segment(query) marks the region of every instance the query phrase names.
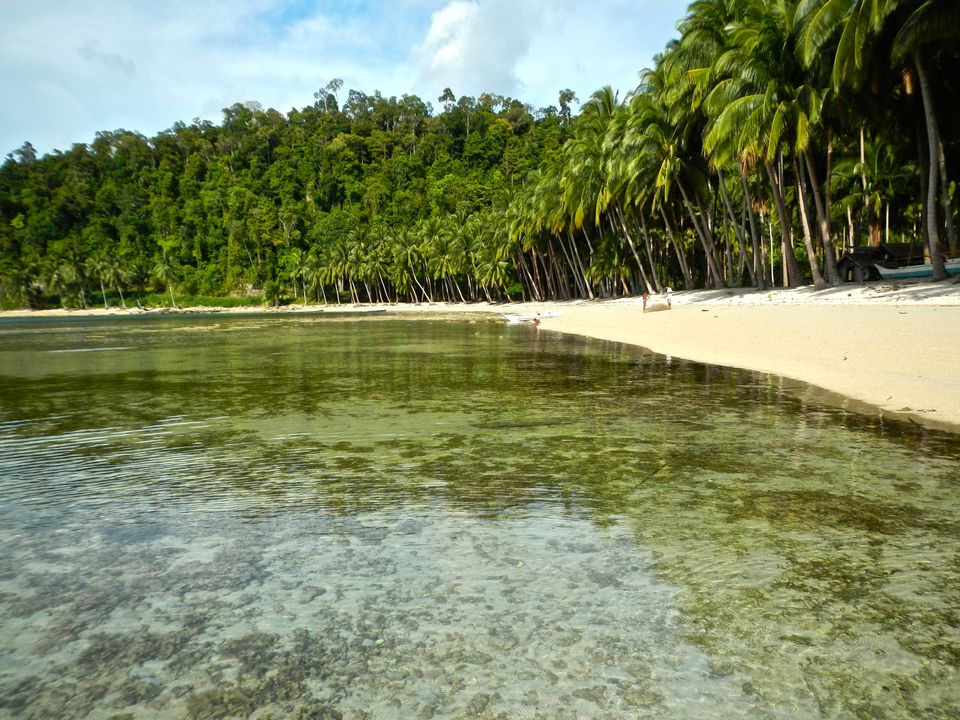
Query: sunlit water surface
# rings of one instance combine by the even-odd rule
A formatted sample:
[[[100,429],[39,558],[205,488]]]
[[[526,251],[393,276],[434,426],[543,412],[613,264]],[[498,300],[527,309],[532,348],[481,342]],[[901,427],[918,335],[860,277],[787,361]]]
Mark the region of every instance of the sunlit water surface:
[[[214,316],[131,321],[3,324],[0,337],[0,718],[938,718],[960,717],[960,447],[955,438],[875,421],[814,403],[776,378],[676,361],[635,349],[491,323]]]

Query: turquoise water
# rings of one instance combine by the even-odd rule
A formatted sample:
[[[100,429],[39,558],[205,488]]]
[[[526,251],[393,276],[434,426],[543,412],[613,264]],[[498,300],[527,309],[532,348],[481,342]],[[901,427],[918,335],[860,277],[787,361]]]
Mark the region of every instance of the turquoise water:
[[[813,402],[776,378],[678,361],[631,348],[487,322],[335,320],[313,316],[185,317],[144,320],[0,324],[0,710],[6,718],[960,718],[960,444],[955,437],[877,421]]]

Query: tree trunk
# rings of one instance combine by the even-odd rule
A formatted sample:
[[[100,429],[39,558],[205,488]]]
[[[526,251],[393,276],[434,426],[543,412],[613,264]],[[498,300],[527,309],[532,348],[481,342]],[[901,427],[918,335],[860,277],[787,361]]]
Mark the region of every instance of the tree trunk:
[[[913,59],[916,67],[922,98],[928,145],[928,173],[926,207],[927,215],[928,242],[934,280],[945,280],[947,276],[939,245],[939,229],[937,219],[938,192],[937,187],[939,167],[940,139],[933,107],[930,86],[919,53],[915,52]]]
[[[466,303],[461,289],[459,285],[454,276],[450,275],[450,280],[453,286],[460,298],[461,303]],[[453,299],[452,294],[450,299]]]
[[[641,276],[644,286],[648,292],[653,292],[652,288],[628,228],[622,211],[618,203],[614,203],[614,212],[625,236],[627,240]]]
[[[815,249],[813,245],[809,214],[807,203],[804,175],[795,154],[793,160],[796,187],[805,247],[808,257],[814,287],[819,290],[826,289],[827,285],[820,271]]]
[[[754,271],[753,276],[758,289],[765,290],[768,284],[766,270],[764,246],[758,230],[746,173],[741,167],[740,174],[744,197],[744,205],[748,215],[753,251],[753,263]]]
[[[808,147],[803,153],[806,167],[812,189],[818,222],[820,242],[824,255],[824,270],[827,282],[834,286],[841,284],[842,280],[839,276],[836,256],[831,236],[830,221],[829,215],[826,209],[826,204],[821,194],[812,152]]]
[[[576,262],[588,299],[593,300],[595,299],[589,279],[586,274],[584,266],[576,245],[575,239],[572,232],[568,229],[567,234],[571,249],[571,253]],[[589,237],[587,240],[589,246]]]
[[[684,277],[684,283],[685,289],[693,289],[694,283],[692,273],[676,237],[671,224],[663,206],[660,209],[669,236],[674,248],[677,259]]]
[[[788,287],[796,287],[802,284],[802,279],[796,259],[793,253],[793,237],[791,224],[786,209],[776,169],[771,162],[767,161],[764,164],[768,176],[780,223],[782,255],[785,272],[784,285]]]
[[[722,288],[722,278],[716,257],[716,251],[711,232],[702,223],[694,209],[683,184],[678,179],[677,183],[683,197],[685,207],[704,249],[707,263],[708,275],[712,286],[717,289]]]
[[[386,301],[389,302],[390,298],[384,279],[381,273],[379,271],[377,273],[380,284],[382,287],[384,295]]]
[[[567,276],[561,272],[561,267],[556,255],[554,244],[554,236],[550,236],[548,239],[547,249],[550,262],[550,271],[554,278],[554,285],[556,289],[557,299],[570,300],[570,290]]]
[[[722,171],[718,169],[718,177],[719,185],[726,210],[734,229],[735,234],[739,243],[741,256],[746,255],[746,241],[744,228],[737,220],[726,188]],[[751,284],[755,286],[756,282],[752,268],[750,268],[749,272],[751,276]]]
[[[868,196],[865,159],[865,135],[864,124],[861,122],[859,136],[859,153],[861,172],[861,182],[863,198],[863,207],[859,214],[860,220],[857,227],[862,227],[863,222],[869,214]],[[867,244],[869,246],[875,246],[873,242],[874,238],[870,234]]]
[[[533,274],[537,281],[538,288],[542,288],[540,295],[543,300],[547,299],[548,287],[548,282],[545,271],[545,265],[539,252],[536,245],[532,245],[530,249],[532,269]],[[543,267],[544,273],[540,274]]]
[[[420,290],[423,300],[430,302],[428,294],[420,282],[414,269],[412,262],[409,266],[410,271],[415,283]]]
[[[643,235],[645,250],[649,264],[650,263],[653,288],[653,292],[660,293],[661,286],[657,272],[657,266],[653,256],[653,246],[642,210],[639,213],[641,227],[641,231]]]
[[[562,237],[558,237],[559,244],[562,252],[566,260],[569,269],[569,273],[573,278],[576,288],[576,292],[580,293],[581,297],[587,296],[587,291],[573,258],[564,242]]]
[[[723,170],[717,169],[718,184],[720,185],[720,194],[723,198],[723,205],[727,211],[727,216],[733,226],[733,232],[737,237],[737,241],[740,245],[740,252],[741,256],[746,255],[747,238],[742,225],[738,222],[736,214],[733,211],[733,203],[730,202],[730,196],[727,192],[727,187],[723,180]],[[733,287],[733,258],[730,254],[730,244],[727,242],[727,263],[730,267],[730,286]],[[751,286],[755,284],[753,277],[753,269],[750,273]]]
[[[523,272],[531,289],[531,294],[534,300],[539,300],[540,298],[539,291],[535,281],[527,265],[524,253],[523,253],[522,249],[517,252],[518,261],[518,265]]]

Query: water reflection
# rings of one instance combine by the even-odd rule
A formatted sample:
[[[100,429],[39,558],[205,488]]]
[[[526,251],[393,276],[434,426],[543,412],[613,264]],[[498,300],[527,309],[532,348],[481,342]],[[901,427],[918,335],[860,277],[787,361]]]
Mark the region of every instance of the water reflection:
[[[761,718],[951,716],[959,706],[957,612],[960,606],[957,439],[822,407],[775,378],[664,359],[635,349],[491,324],[256,318],[29,326],[0,335],[0,532],[6,551],[0,559],[0,712],[12,717],[450,717],[702,717]]]

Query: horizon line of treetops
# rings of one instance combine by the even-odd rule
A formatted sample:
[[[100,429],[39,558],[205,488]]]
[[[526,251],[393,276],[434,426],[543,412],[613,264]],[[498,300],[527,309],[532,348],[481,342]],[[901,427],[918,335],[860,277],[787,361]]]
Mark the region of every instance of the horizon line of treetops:
[[[839,284],[838,256],[859,246],[921,240],[937,280],[945,277],[943,257],[960,254],[955,226],[960,129],[960,6],[955,0],[698,0],[678,24],[679,34],[641,75],[638,87],[621,99],[608,87],[597,91],[573,114],[574,92],[561,90],[557,105],[535,110],[518,100],[491,94],[457,98],[449,88],[439,97],[440,111],[412,94],[397,98],[351,90],[341,99],[342,80],[334,79],[315,94],[315,103],[285,115],[250,102],[226,108],[222,123],[179,123],[151,138],[123,130],[97,133],[93,142],[39,157],[27,142],[0,166],[0,303],[5,307],[78,306],[152,292],[209,296],[257,296],[269,302],[364,302],[598,298],[675,288]]]

